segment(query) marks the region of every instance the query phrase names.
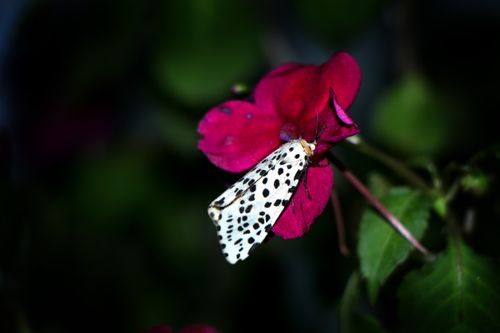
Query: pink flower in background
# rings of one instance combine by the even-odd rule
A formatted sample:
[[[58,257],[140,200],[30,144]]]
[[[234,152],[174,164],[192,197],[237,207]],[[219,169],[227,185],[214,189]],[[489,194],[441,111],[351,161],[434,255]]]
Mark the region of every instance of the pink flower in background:
[[[202,137],[197,145],[216,166],[231,172],[239,172],[249,169],[287,141],[293,139],[302,138],[310,142],[317,139],[317,145],[314,155],[314,163],[307,169],[307,188],[311,197],[307,195],[303,177],[294,195],[295,208],[288,206],[271,230],[282,238],[293,238],[302,236],[327,204],[333,184],[333,170],[329,167],[325,167],[324,154],[336,143],[359,132],[358,127],[345,111],[351,104],[359,90],[361,75],[358,64],[348,53],[341,52],[334,55],[323,65],[285,64],[273,70],[263,77],[256,87],[252,95],[254,102],[238,100],[231,100],[211,109],[199,123],[198,130]]]

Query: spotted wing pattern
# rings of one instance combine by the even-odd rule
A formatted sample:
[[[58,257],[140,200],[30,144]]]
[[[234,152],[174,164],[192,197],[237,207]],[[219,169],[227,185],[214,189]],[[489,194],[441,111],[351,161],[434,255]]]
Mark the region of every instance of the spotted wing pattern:
[[[256,246],[263,242],[272,227],[288,204],[297,187],[302,176],[306,170],[309,162],[308,156],[303,145],[309,145],[311,153],[315,146],[299,139],[285,143],[260,162],[244,176],[211,203],[208,208],[208,213],[216,227],[222,251],[227,261],[232,264],[245,259]]]

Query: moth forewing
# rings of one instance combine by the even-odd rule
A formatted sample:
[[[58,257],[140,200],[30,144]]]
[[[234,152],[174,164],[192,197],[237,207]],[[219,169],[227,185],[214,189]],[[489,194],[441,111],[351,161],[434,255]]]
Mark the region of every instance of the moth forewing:
[[[216,212],[212,209],[220,210],[233,203],[236,199],[240,197],[254,185],[256,181],[264,175],[268,170],[272,168],[274,164],[280,162],[278,161],[279,149],[277,149],[256,165],[241,178],[218,197],[212,201],[212,202],[209,206],[209,216],[211,211]]]
[[[227,261],[233,264],[248,257],[249,253],[259,244],[263,242],[269,231],[276,222],[295,192],[301,178],[315,149],[315,145],[302,139],[296,139],[284,144],[259,163],[237,182],[212,202],[208,208],[208,213],[216,227],[221,247]]]

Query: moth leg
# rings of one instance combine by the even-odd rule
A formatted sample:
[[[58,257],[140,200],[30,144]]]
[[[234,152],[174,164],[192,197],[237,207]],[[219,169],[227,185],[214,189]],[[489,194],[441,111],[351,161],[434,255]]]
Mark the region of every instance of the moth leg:
[[[310,194],[309,189],[307,185],[308,174],[308,170],[306,168],[304,176],[304,185],[306,193],[307,196],[309,200],[312,200],[312,198]]]

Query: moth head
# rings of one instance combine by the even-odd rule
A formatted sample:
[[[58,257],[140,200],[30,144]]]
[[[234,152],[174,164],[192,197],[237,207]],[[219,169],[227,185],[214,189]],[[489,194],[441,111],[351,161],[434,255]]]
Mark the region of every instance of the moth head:
[[[304,150],[304,151],[309,158],[313,156],[314,151],[316,147],[316,142],[314,142],[310,143],[303,139],[300,139],[300,143]]]

